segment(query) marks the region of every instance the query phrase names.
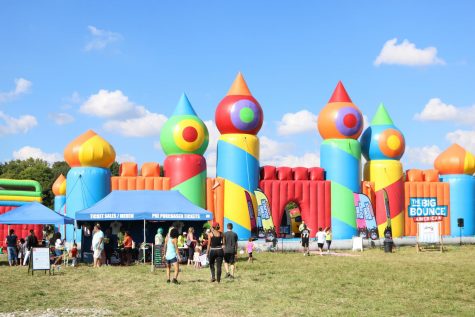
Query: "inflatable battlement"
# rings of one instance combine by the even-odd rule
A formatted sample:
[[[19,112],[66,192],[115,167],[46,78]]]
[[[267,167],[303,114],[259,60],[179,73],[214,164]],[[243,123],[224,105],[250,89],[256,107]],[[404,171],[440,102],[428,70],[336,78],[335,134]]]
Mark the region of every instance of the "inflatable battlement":
[[[406,171],[406,177],[405,181],[408,182],[439,182],[440,178],[439,171],[435,169],[424,170],[416,169],[410,169]]]
[[[302,167],[297,167],[293,168],[289,167],[278,167],[266,165],[268,166],[261,167],[260,173],[260,180],[282,180],[280,181],[289,180],[307,180],[318,181],[325,180],[325,172],[323,168],[317,167],[308,168]]]

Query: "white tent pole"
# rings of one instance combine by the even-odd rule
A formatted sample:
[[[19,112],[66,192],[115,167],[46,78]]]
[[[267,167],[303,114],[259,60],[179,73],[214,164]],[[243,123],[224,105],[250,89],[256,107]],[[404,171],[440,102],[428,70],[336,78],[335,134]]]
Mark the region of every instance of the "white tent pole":
[[[145,247],[146,243],[146,221],[144,218],[144,223],[143,234],[144,236],[143,251],[144,265],[146,262],[146,251]]]

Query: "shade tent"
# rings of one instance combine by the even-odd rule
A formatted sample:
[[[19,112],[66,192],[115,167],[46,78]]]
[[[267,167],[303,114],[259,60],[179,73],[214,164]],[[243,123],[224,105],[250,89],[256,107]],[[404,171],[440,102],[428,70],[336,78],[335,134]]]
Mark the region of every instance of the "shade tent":
[[[113,191],[90,208],[76,212],[75,217],[77,221],[124,221],[147,220],[176,221],[176,220],[187,221],[207,221],[212,220],[213,216],[211,212],[197,206],[192,203],[179,192],[174,190],[168,191],[146,190],[141,190],[121,191]]]
[[[42,225],[50,224],[59,225],[70,224],[74,224],[74,219],[60,214],[37,202],[31,202],[33,203],[28,203],[21,206],[1,215],[0,216],[0,224],[14,225],[17,224],[35,224]]]

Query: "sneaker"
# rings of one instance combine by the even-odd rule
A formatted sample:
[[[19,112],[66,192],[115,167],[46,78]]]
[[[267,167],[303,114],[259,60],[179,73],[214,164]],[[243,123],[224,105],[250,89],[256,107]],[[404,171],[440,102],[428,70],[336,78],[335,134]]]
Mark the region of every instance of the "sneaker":
[[[231,278],[231,274],[230,273],[226,273],[225,278]]]
[[[180,284],[177,279],[173,278],[172,283],[175,284]]]
[[[170,283],[170,279],[166,279],[168,280],[165,282]]]
[[[211,278],[210,282],[212,283],[216,281],[216,279],[215,278]]]

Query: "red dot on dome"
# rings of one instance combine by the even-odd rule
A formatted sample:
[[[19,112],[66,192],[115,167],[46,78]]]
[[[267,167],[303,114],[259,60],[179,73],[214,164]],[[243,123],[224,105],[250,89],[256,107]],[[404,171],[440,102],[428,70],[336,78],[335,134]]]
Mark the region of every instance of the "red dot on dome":
[[[355,115],[352,114],[348,114],[344,116],[343,122],[346,127],[351,128],[355,127],[357,123],[357,119]]]
[[[184,140],[188,142],[193,142],[196,140],[198,136],[198,132],[197,131],[194,127],[189,126],[184,129],[183,130],[182,135]]]

